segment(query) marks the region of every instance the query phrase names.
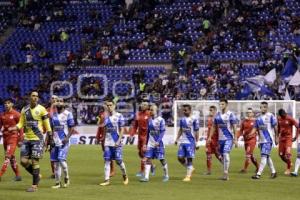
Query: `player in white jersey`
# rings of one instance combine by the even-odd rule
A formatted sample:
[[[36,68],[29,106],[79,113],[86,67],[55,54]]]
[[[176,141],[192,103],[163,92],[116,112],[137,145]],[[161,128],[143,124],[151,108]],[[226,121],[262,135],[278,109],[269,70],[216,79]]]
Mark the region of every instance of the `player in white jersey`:
[[[129,183],[128,177],[126,172],[126,168],[124,163],[122,159],[122,137],[123,135],[125,122],[122,114],[115,111],[115,104],[112,100],[108,100],[107,99],[106,104],[108,111],[107,115],[105,116],[104,123],[104,129],[105,127],[104,134],[105,139],[104,144],[104,155],[105,165],[104,170],[105,178],[104,176],[105,181],[99,185],[104,186],[106,186],[110,184],[110,164],[114,159],[120,168],[122,172],[123,180],[123,184],[126,185]]]
[[[219,106],[221,110],[221,111],[217,113],[214,119],[213,126],[211,129],[208,140],[208,142],[211,142],[212,135],[216,133],[215,129],[218,129],[219,136],[218,137],[219,143],[219,147],[220,155],[222,156],[223,164],[223,177],[221,177],[221,180],[229,180],[229,176],[228,174],[230,163],[230,154],[229,156],[234,143],[236,147],[237,145],[237,137],[236,130],[237,119],[233,112],[228,110],[228,101],[225,99],[221,99],[219,102]]]
[[[272,160],[270,156],[271,156],[271,152],[274,141],[274,133],[275,135],[275,144],[278,144],[278,131],[277,122],[276,118],[272,113],[268,112],[268,103],[266,102],[262,102],[260,106],[261,112],[260,116],[256,118],[255,126],[253,129],[251,134],[253,134],[258,131],[259,135],[259,144],[261,152],[261,160],[259,168],[257,173],[253,176],[252,175],[252,179],[260,179],[262,173],[266,164],[270,167],[271,173],[271,178],[273,179],[277,177],[277,174]]]
[[[72,134],[75,125],[74,120],[72,113],[65,109],[64,102],[62,98],[58,98],[54,105],[56,109],[53,112],[51,116],[51,124],[53,131],[53,138],[55,145],[51,150],[50,158],[52,163],[54,161],[54,170],[56,184],[51,188],[55,189],[63,187],[68,187],[70,183],[69,178],[69,173],[68,166],[66,161],[70,145],[69,140]],[[64,176],[64,184],[61,184],[61,174],[63,170]]]
[[[162,140],[166,130],[165,127],[165,120],[160,116],[158,116],[157,111],[157,106],[153,104],[150,108],[150,118],[148,122],[147,139],[147,144],[145,156],[146,158],[145,172],[144,177],[139,181],[143,182],[147,182],[149,181],[149,177],[151,166],[151,159],[159,159],[163,167],[164,174],[163,178],[163,182],[167,182],[169,179],[168,171],[168,167],[167,163],[165,159],[165,152],[164,145]]]
[[[198,149],[200,145],[199,142],[199,121],[197,116],[195,116],[191,115],[191,105],[185,104],[183,107],[184,117],[181,118],[179,124],[179,129],[178,134],[175,141],[175,145],[180,144],[179,146],[178,153],[178,160],[185,168],[186,166],[187,172],[186,177],[182,180],[185,182],[191,181],[191,177],[194,170],[193,163],[193,159],[195,156],[195,149]]]

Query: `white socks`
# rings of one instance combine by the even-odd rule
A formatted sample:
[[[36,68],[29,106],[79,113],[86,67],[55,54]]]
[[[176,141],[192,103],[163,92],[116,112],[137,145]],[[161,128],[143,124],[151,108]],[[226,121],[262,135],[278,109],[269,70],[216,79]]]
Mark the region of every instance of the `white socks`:
[[[170,176],[168,174],[168,165],[167,162],[164,166],[163,164],[163,168],[164,176],[166,177]]]
[[[259,175],[261,175],[267,162],[267,157],[266,156],[262,156],[261,159],[260,166],[259,164],[259,169],[257,173]]]
[[[223,156],[223,167],[224,173],[228,174],[230,163],[230,157],[228,153],[224,153]]]
[[[145,166],[145,175],[144,173],[145,179],[149,179],[150,169],[151,169],[151,165],[147,164]]]
[[[105,178],[104,176],[105,180],[109,180],[110,178],[110,169],[111,171],[110,162],[112,161],[105,161],[104,174]]]
[[[276,173],[276,171],[272,160],[270,156],[269,156],[267,160],[267,163],[271,171],[271,173]]]
[[[60,164],[64,173],[65,178],[68,179],[69,179],[69,175],[67,162],[65,161],[61,161]]]
[[[295,164],[295,169],[294,171],[297,175],[300,165],[300,158],[297,158]]]
[[[56,162],[54,163],[55,171],[55,179],[56,183],[59,183],[61,178],[61,167],[60,162]]]
[[[187,166],[187,176],[189,176],[189,178],[192,174],[193,170],[193,166],[191,165],[189,166]]]

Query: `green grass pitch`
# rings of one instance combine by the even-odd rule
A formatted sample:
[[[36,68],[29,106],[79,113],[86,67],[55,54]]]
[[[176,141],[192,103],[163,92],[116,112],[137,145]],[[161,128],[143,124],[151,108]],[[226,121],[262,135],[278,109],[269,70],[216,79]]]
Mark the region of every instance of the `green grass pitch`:
[[[50,176],[49,153],[45,154],[41,162],[41,172],[43,176],[37,193],[26,193],[25,190],[31,183],[31,177],[21,168],[23,182],[12,182],[13,174],[9,166],[7,173],[3,177],[0,183],[0,200],[31,200],[35,199],[40,200],[66,199],[79,200],[117,200],[121,199],[146,200],[160,199],[167,200],[178,200],[201,199],[208,200],[212,199],[235,200],[254,200],[258,199],[269,200],[294,200],[299,198],[300,178],[292,178],[283,175],[285,167],[284,163],[280,160],[277,154],[277,149],[273,149],[273,158],[279,177],[274,180],[269,179],[270,172],[267,165],[261,180],[250,180],[254,170],[253,166],[250,167],[248,174],[239,174],[238,172],[242,167],[244,159],[244,152],[242,148],[233,149],[231,155],[230,180],[226,182],[217,179],[222,175],[220,163],[213,159],[213,175],[209,176],[202,175],[205,171],[206,162],[205,158],[204,147],[197,152],[194,164],[196,169],[191,182],[187,183],[181,181],[186,171],[178,162],[176,157],[177,147],[173,146],[167,146],[166,151],[166,157],[169,167],[170,181],[166,183],[162,183],[162,170],[159,162],[155,161],[157,168],[155,177],[150,177],[150,183],[140,183],[134,174],[139,170],[139,160],[137,154],[136,146],[125,146],[123,151],[124,159],[129,175],[129,186],[123,186],[120,169],[116,168],[117,175],[111,179],[111,186],[103,187],[98,185],[103,179],[103,160],[101,150],[99,146],[83,146],[80,145],[71,147],[68,160],[70,172],[70,176],[71,184],[69,188],[56,190],[49,188],[54,184],[54,180],[47,178]],[[3,158],[3,147],[0,145],[0,158],[2,164]],[[295,152],[293,152],[293,161],[295,160]],[[258,159],[258,149],[255,152]]]

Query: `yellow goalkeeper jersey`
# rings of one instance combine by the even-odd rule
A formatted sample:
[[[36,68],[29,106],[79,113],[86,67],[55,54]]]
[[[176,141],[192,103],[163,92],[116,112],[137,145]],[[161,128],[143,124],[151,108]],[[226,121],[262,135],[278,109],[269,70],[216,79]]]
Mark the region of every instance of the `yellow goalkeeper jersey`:
[[[43,133],[46,131],[51,131],[50,121],[49,120],[47,110],[43,106],[38,104],[35,108],[30,108],[30,105],[27,106],[23,108],[21,112],[21,116],[18,124],[17,125],[18,129],[24,128],[24,139],[27,140],[43,140]]]

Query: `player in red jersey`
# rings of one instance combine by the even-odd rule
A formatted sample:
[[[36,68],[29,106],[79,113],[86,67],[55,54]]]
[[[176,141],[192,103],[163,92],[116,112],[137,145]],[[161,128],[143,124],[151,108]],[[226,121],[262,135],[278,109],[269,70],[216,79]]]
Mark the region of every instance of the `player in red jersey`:
[[[55,107],[54,105],[57,101],[58,100],[58,96],[54,95],[52,95],[50,101],[50,105],[47,109],[49,119],[50,118],[52,117],[52,113],[55,111]],[[52,173],[50,177],[50,178],[54,179],[55,178],[54,169],[54,163],[50,158],[51,169]],[[51,151],[51,149],[46,149],[46,151],[49,150],[49,154]],[[49,141],[45,141],[46,145],[48,142]]]
[[[105,111],[104,107],[101,107],[100,110],[99,114],[97,118],[98,130],[97,129],[96,140],[96,144],[101,144],[102,150],[104,153],[104,139],[105,141],[104,132],[104,119],[106,114]],[[111,162],[110,165],[111,169],[110,171],[110,175],[111,177],[115,175],[115,171],[114,162]]]
[[[145,155],[144,156],[146,150],[147,136],[148,120],[150,117],[149,107],[149,103],[147,101],[143,101],[140,106],[140,110],[136,115],[135,119],[130,130],[130,137],[133,138],[134,134],[138,133],[138,146],[137,144],[138,152],[139,156],[141,160],[140,170],[141,171],[136,174],[136,176],[141,177],[143,176],[145,168],[145,164],[146,160]],[[151,171],[153,175],[154,172],[154,168],[153,163],[151,166]]]
[[[207,166],[207,172],[204,174],[209,175],[211,175],[212,161],[212,154],[214,154],[217,159],[221,162],[222,162],[222,158],[220,154],[219,155],[218,142],[218,135],[217,131],[218,131],[216,128],[216,133],[212,135],[211,140],[210,142],[206,141],[206,148]],[[211,129],[213,125],[214,118],[217,111],[217,110],[216,106],[210,106],[209,109],[209,116],[207,122],[207,128],[208,126],[207,134],[208,132],[207,138],[209,138],[209,135],[211,131]]]
[[[280,158],[287,164],[287,168],[284,174],[286,175],[290,175],[291,165],[291,154],[292,142],[297,140],[297,135],[293,139],[293,127],[294,125],[297,129],[297,133],[298,133],[298,129],[299,127],[295,119],[293,119],[290,115],[289,117],[284,109],[279,109],[278,114],[278,123],[279,143],[279,147],[278,149]]]
[[[14,154],[17,147],[21,145],[23,138],[23,131],[9,131],[8,128],[16,126],[20,118],[20,113],[13,109],[13,103],[12,99],[6,99],[4,102],[5,107],[5,111],[4,113],[0,115],[0,131],[3,127],[2,133],[3,131],[3,140],[5,155],[5,160],[1,168],[0,175],[0,182],[2,176],[6,171],[9,164],[10,162],[13,172],[14,170],[15,176],[15,181],[21,181],[22,179],[19,171],[17,162]]]
[[[256,173],[258,171],[259,165],[256,159],[253,154],[253,152],[255,148],[257,140],[256,138],[257,134],[257,132],[253,134],[252,133],[252,129],[254,128],[255,124],[255,120],[254,113],[252,109],[253,108],[248,108],[247,113],[247,117],[241,122],[240,131],[240,136],[243,136],[244,140],[244,144],[246,156],[243,169],[240,170],[240,173],[246,173],[247,171],[247,169],[251,161],[255,165],[256,169]]]

